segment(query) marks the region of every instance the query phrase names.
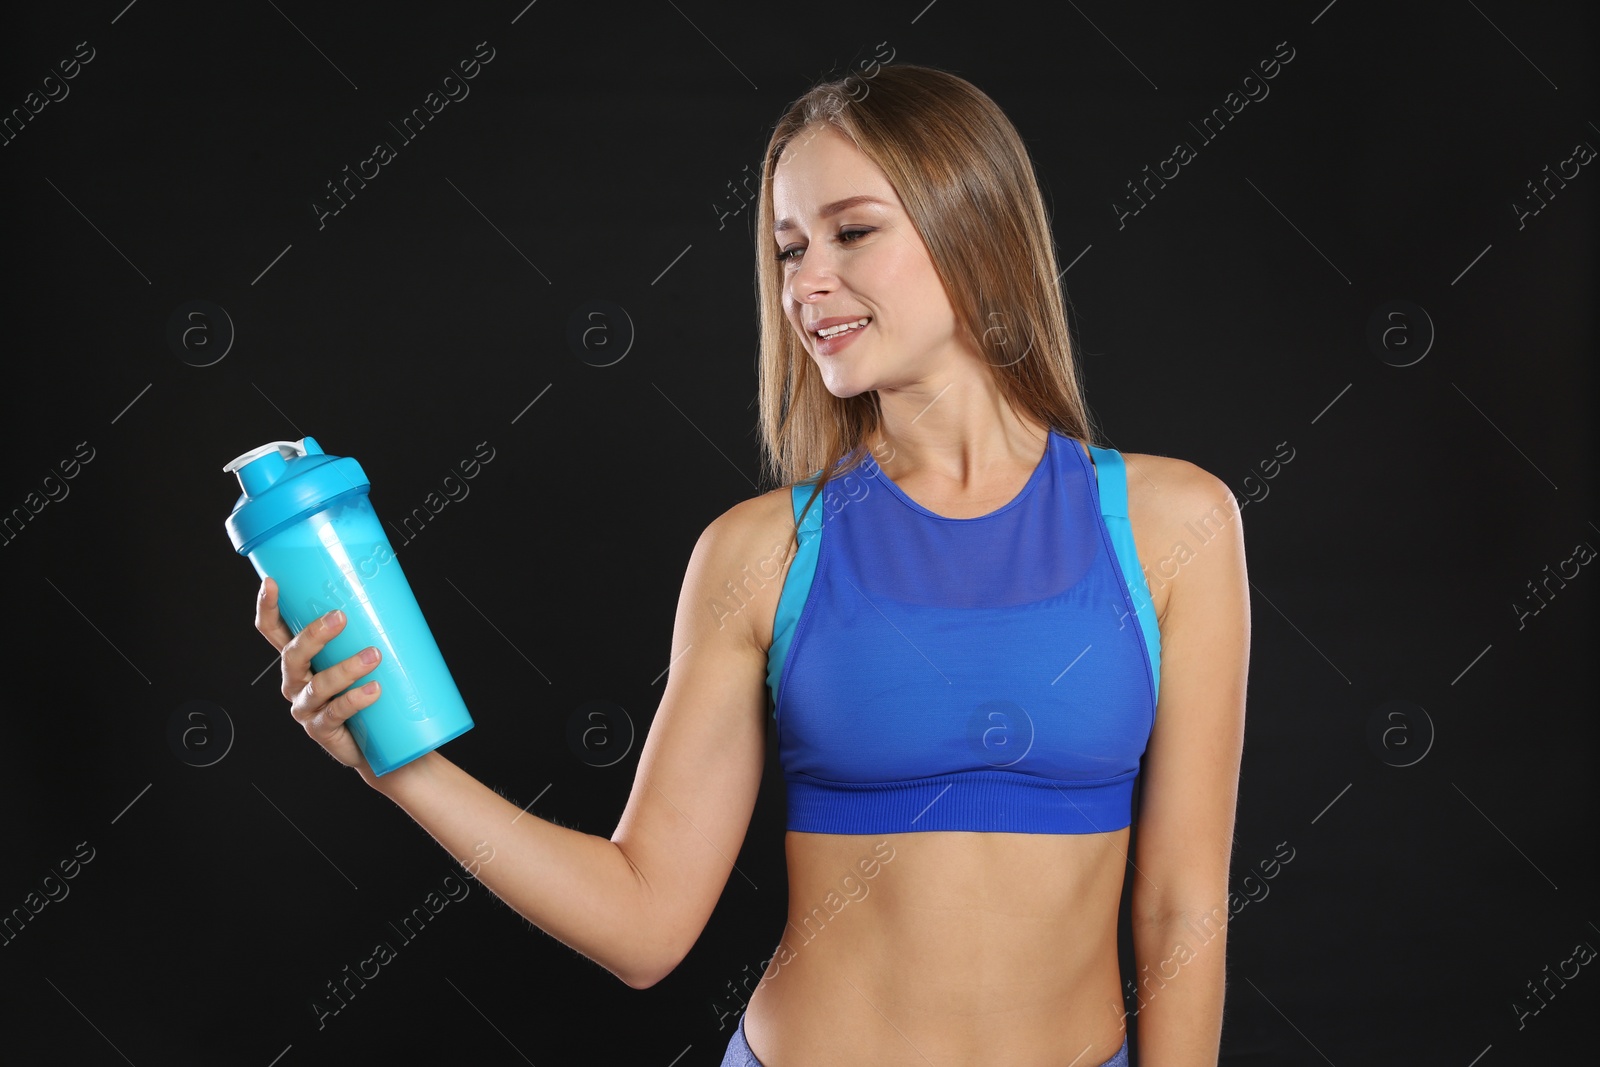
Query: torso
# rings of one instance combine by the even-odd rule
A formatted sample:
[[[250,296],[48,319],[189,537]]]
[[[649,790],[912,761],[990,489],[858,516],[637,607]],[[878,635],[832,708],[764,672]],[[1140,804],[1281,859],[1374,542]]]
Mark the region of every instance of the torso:
[[[752,1049],[767,1067],[809,1067],[844,1063],[903,1064],[1002,1062],[1023,1067],[1095,1067],[1117,1053],[1126,1032],[1115,935],[1131,831],[1125,828],[1104,834],[901,833],[875,836],[788,832],[786,839],[790,906],[781,946],[748,1005],[743,1026]],[[1178,460],[1125,452],[1131,528],[1142,565],[1158,561],[1163,526],[1159,485],[1181,476]],[[988,514],[1017,495],[1033,470],[1020,466],[979,496],[939,498],[908,479],[895,483],[922,506],[957,519]],[[793,527],[788,488],[757,497],[764,544],[787,540]],[[761,649],[770,648],[776,609],[784,575],[763,587],[750,617]],[[1158,619],[1164,618],[1170,583],[1150,583]],[[892,856],[866,869],[860,863]]]

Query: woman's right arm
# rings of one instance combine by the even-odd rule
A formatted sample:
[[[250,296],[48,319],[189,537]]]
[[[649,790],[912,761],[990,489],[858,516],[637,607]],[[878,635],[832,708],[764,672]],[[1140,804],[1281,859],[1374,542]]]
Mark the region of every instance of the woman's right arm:
[[[752,816],[765,758],[764,724],[766,660],[750,610],[728,614],[725,585],[769,555],[770,500],[761,496],[735,506],[705,529],[693,550],[677,605],[666,688],[647,735],[626,808],[611,839],[564,828],[518,808],[435,751],[380,777],[373,775],[344,721],[377,698],[353,684],[374,667],[350,658],[313,675],[309,661],[341,628],[324,616],[292,637],[277,611],[277,585],[266,578],[257,601],[256,626],[283,653],[284,693],[294,718],[341,763],[357,768],[368,784],[394,801],[497,896],[534,925],[604,967],[632,988],[648,988],[673,970],[697,940],[731,872]]]

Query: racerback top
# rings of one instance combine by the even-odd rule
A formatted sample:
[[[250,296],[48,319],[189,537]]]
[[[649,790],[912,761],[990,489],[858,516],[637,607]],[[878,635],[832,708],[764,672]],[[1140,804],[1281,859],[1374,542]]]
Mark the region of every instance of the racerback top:
[[[1077,440],[1051,430],[1041,459],[1020,494],[994,512],[967,520],[941,516],[912,501],[868,455],[857,469],[833,480],[802,518],[817,475],[790,489],[801,542],[781,591],[767,673],[792,831],[844,834],[944,831],[1096,834],[1130,826],[1133,791],[1155,714],[1159,682],[1159,630],[1127,517],[1125,465],[1117,450],[1091,447],[1095,467]]]

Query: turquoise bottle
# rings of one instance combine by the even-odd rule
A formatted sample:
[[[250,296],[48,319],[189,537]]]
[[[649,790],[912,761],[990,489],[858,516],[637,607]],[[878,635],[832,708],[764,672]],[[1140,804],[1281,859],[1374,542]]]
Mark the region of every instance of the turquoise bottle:
[[[277,441],[257,447],[228,462],[223,471],[235,473],[243,491],[225,525],[234,548],[249,559],[260,578],[273,577],[279,588],[279,613],[294,634],[336,607],[345,610],[346,626],[311,661],[318,672],[373,645],[383,654],[379,664],[354,684],[380,683],[380,697],[346,721],[375,775],[384,775],[471,729],[474,724],[370,500],[368,478],[354,458],[326,455],[312,436],[296,441]]]

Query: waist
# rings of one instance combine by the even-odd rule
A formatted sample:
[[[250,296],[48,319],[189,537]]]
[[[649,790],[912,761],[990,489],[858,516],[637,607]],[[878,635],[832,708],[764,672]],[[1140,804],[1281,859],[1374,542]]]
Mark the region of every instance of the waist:
[[[749,1004],[747,1028],[759,1055],[762,1046],[794,1063],[856,1062],[924,1064],[912,1044],[937,1062],[1010,1062],[1064,1067],[1089,1044],[1105,1054],[1083,1056],[1078,1063],[1102,1063],[1120,1046],[1125,1018],[1117,959],[1116,927],[1130,833],[1125,829],[1102,836],[924,832],[863,837],[790,832],[785,840],[791,884],[787,921]]]

